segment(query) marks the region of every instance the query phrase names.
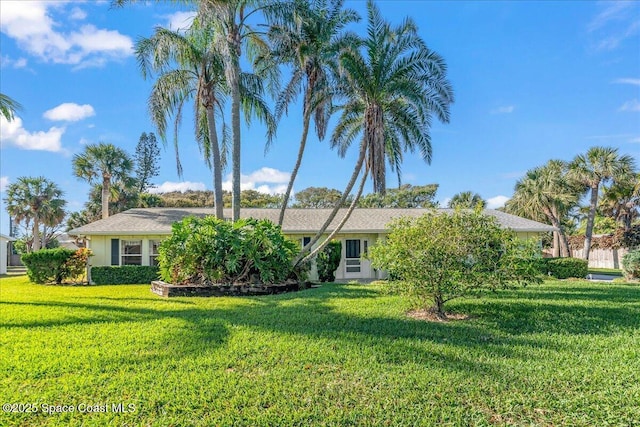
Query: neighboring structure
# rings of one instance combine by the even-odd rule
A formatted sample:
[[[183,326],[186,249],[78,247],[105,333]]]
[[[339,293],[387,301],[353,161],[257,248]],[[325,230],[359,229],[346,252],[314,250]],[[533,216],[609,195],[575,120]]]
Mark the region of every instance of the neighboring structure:
[[[90,260],[91,265],[101,266],[108,265],[155,265],[160,242],[171,234],[171,225],[187,216],[202,217],[213,214],[213,208],[140,208],[129,210],[69,231],[70,235],[85,238],[94,255]],[[370,262],[362,257],[373,244],[387,233],[386,226],[392,219],[404,216],[417,217],[427,213],[425,209],[356,209],[336,237],[342,242],[342,259],[336,274],[336,279],[372,279],[381,278],[381,273],[370,267]],[[308,243],[330,214],[331,209],[287,209],[282,229],[284,234],[302,244]],[[485,214],[496,217],[499,223],[504,227],[512,229],[522,238],[538,237],[540,233],[553,231],[554,227],[495,210],[484,210]],[[277,222],[279,209],[247,209],[241,210],[241,217],[250,217]],[[346,209],[342,209],[338,214],[327,231],[328,235],[344,216]],[[231,217],[231,209],[225,209],[225,217]],[[441,212],[452,211],[441,208]]]
[[[9,236],[3,235],[5,234],[0,234],[0,274],[7,274],[8,249],[7,247],[9,242],[16,240]]]

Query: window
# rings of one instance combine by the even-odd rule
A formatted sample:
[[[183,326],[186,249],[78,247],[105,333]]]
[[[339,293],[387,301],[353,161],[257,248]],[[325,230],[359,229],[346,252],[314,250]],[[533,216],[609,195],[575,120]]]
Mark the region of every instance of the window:
[[[303,237],[302,240],[302,245],[303,249],[307,244],[309,244],[311,240],[311,237]]]
[[[149,240],[149,265],[152,266],[157,266],[158,264],[158,259],[157,261],[158,253],[158,249],[160,245],[161,241],[157,240]]]
[[[142,240],[121,240],[121,261],[120,265],[142,265]]]

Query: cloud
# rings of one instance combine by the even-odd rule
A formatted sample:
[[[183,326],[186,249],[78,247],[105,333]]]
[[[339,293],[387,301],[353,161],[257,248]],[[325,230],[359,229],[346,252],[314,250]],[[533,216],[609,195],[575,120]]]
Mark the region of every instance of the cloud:
[[[510,198],[502,195],[500,195],[487,199],[487,203],[486,207],[489,209],[496,209],[504,206],[505,204]]]
[[[24,150],[35,150],[57,152],[63,151],[61,143],[61,138],[65,131],[65,127],[52,127],[47,131],[30,132],[23,128],[21,119],[17,116],[13,121],[9,122],[2,116],[0,119],[0,143],[2,146],[11,145]]]
[[[7,187],[9,184],[9,180],[8,176],[1,176],[0,179],[0,192],[5,192]]]
[[[280,194],[285,193],[290,176],[290,173],[267,167],[263,167],[247,175],[241,175],[241,190],[254,190],[266,194]],[[228,191],[232,191],[232,175],[228,174],[222,185],[224,190]]]
[[[592,20],[587,26],[587,31],[593,34],[597,39],[594,43],[595,50],[601,50],[610,51],[615,49],[625,40],[636,35],[640,30],[640,13],[631,9],[638,7],[637,3],[630,1],[616,1],[614,2],[602,2],[604,7]]]
[[[70,21],[77,20],[83,12],[76,8],[64,15],[70,22],[56,22],[52,17],[51,11],[64,8],[65,2],[33,1],[4,1],[0,2],[0,31],[15,40],[21,48],[30,54],[46,62],[75,65],[79,68],[102,65],[109,60],[116,60],[132,55],[133,51],[133,42],[129,37],[121,34],[117,31],[99,29],[92,25],[84,25],[79,28],[74,28],[65,33],[59,30],[64,25],[75,25]]]
[[[191,26],[194,19],[196,15],[196,12],[190,11],[179,11],[172,14],[164,16],[167,20],[167,27],[175,31],[178,31],[187,29]]]
[[[87,17],[87,13],[85,12],[81,9],[77,7],[74,7],[71,11],[69,18],[73,20],[83,20]]]
[[[633,138],[628,141],[631,143],[640,143],[640,137],[635,137],[637,138]]]
[[[148,190],[150,193],[154,194],[178,191],[181,192],[185,192],[189,190],[200,191],[206,190],[205,184],[201,182],[192,182],[188,181],[180,182],[175,182],[165,181],[164,183],[158,186],[153,187]]]
[[[611,83],[620,84],[629,84],[637,86],[640,86],[640,79],[632,78],[620,78],[615,80]]]
[[[95,115],[95,110],[91,105],[87,104],[81,105],[73,103],[63,103],[56,107],[47,111],[42,116],[53,121],[68,121],[72,122],[81,120]]]
[[[587,28],[590,33],[603,27],[612,22],[623,21],[625,17],[627,9],[632,6],[631,2],[623,1],[616,1],[612,2],[605,2],[605,8],[592,19]]]
[[[8,56],[0,56],[0,67],[4,68],[5,67],[9,67],[18,69],[21,68],[25,68],[27,65],[27,60],[24,58],[13,59]]]
[[[511,113],[515,110],[515,106],[511,105],[507,106],[502,106],[497,108],[490,111],[491,114],[507,114]]]
[[[640,103],[637,98],[624,103],[618,110],[618,111],[639,112],[640,112]]]

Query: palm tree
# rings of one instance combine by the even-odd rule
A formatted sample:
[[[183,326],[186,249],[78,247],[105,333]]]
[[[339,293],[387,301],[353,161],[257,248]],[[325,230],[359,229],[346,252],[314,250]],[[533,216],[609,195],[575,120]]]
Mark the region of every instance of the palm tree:
[[[350,9],[342,9],[345,0],[321,0],[311,3],[304,0],[295,0],[293,13],[287,14],[283,22],[276,22],[270,27],[269,36],[272,44],[268,59],[260,59],[270,64],[289,64],[291,68],[291,78],[278,98],[276,106],[276,118],[278,119],[286,112],[288,107],[297,97],[303,91],[303,126],[297,158],[282,202],[279,217],[279,226],[283,221],[285,212],[304,153],[311,120],[313,119],[315,126],[315,132],[319,140],[324,139],[333,105],[333,92],[334,73],[338,66],[338,54],[358,40],[355,35],[343,31],[346,25],[359,20],[357,13]]]
[[[9,122],[14,120],[16,112],[22,108],[21,104],[4,94],[0,93],[0,116],[4,117]]]
[[[87,145],[83,153],[74,155],[72,162],[73,166],[73,172],[76,177],[83,179],[92,184],[100,182],[102,185],[102,219],[109,217],[109,205],[111,184],[115,181],[121,182],[125,182],[131,179],[130,175],[133,169],[133,162],[127,153],[123,150],[111,144],[103,143]]]
[[[350,193],[364,164],[365,168],[358,191],[344,218],[325,241],[302,260],[311,259],[338,232],[355,207],[361,194],[366,176],[372,174],[374,192],[384,194],[386,189],[386,162],[397,172],[400,181],[400,166],[404,152],[418,150],[425,161],[430,164],[432,151],[430,133],[432,113],[442,122],[447,123],[449,119],[449,106],[453,101],[453,91],[447,79],[445,62],[438,54],[430,50],[419,36],[414,22],[407,17],[398,27],[392,28],[389,23],[385,22],[373,1],[369,0],[367,4],[368,16],[367,38],[354,48],[342,52],[340,58],[341,82],[337,89],[346,99],[339,121],[332,135],[332,146],[338,148],[339,155],[343,156],[356,138],[361,135],[359,156],[354,171],[340,202],[335,207],[321,229],[303,250],[296,262],[323,234]]]
[[[634,220],[640,216],[640,173],[635,173],[617,180],[609,187],[604,188],[598,207],[602,212],[617,221],[622,222],[625,231],[629,231]]]
[[[590,249],[596,212],[599,196],[600,185],[608,182],[613,179],[620,179],[631,174],[635,169],[635,163],[632,157],[627,155],[620,155],[617,149],[610,147],[592,147],[583,155],[577,155],[570,165],[569,172],[570,178],[583,185],[586,190],[590,192],[590,202],[585,235],[584,252],[584,259],[588,260]]]
[[[506,204],[505,208],[507,212],[540,221],[548,220],[556,229],[558,245],[554,245],[554,256],[570,257],[570,252],[566,234],[562,225],[562,219],[577,205],[581,190],[572,183],[567,177],[568,163],[558,160],[551,160],[543,166],[528,170],[524,178],[517,181],[513,196]]]
[[[64,209],[66,202],[62,197],[64,192],[54,183],[41,176],[42,177],[19,177],[15,183],[9,185],[7,189],[7,195],[5,199],[8,213],[19,223],[24,221],[32,223],[33,242],[32,247],[33,251],[41,249],[40,229],[41,225],[53,227],[60,223],[64,217]]]
[[[466,208],[471,209],[475,208],[479,205],[484,209],[486,202],[478,193],[474,193],[470,191],[466,191],[455,194],[448,203],[448,208]]]

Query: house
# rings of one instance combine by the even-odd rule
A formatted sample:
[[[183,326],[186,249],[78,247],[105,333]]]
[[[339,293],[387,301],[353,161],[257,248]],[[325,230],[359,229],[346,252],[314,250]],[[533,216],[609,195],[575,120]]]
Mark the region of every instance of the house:
[[[5,234],[0,234],[0,274],[6,274],[7,272],[8,251],[7,249],[8,243],[16,240],[9,236],[3,235]]]
[[[156,265],[159,243],[171,234],[171,225],[187,216],[202,217],[213,214],[213,208],[140,208],[129,210],[69,231],[70,235],[86,239],[88,248],[92,250],[94,255],[91,259],[91,265],[100,266],[117,265]],[[376,241],[387,233],[386,226],[392,219],[404,216],[418,217],[425,213],[425,209],[355,209],[350,217],[336,237],[342,242],[342,258],[336,274],[336,279],[375,279],[381,277],[381,273],[370,267],[369,261],[361,257]],[[282,228],[285,235],[306,245],[320,228],[330,213],[332,209],[287,209]],[[485,210],[485,214],[495,217],[502,226],[512,229],[522,238],[538,237],[540,233],[553,231],[554,227],[495,210]],[[260,209],[248,208],[241,210],[241,217],[250,217],[270,220],[277,224],[279,209]],[[331,232],[344,216],[346,209],[341,209],[328,229],[327,234]],[[225,218],[231,217],[231,209],[225,209]],[[442,212],[451,211],[442,208]]]

